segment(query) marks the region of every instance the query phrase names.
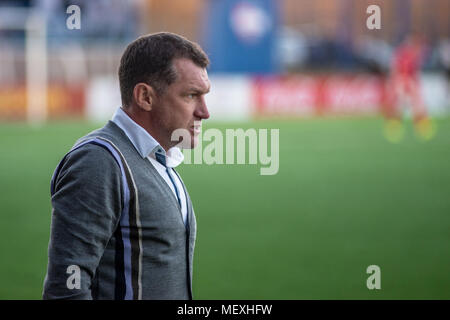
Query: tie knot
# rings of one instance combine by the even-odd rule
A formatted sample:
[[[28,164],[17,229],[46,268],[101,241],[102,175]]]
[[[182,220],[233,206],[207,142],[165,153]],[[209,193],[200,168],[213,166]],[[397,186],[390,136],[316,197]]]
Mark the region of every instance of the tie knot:
[[[155,152],[155,157],[157,161],[165,167],[167,167],[166,162],[166,157],[162,152],[162,150],[158,149],[156,153]]]

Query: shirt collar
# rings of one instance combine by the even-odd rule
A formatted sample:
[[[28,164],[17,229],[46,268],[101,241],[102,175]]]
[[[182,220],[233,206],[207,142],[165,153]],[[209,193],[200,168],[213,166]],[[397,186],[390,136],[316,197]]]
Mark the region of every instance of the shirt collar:
[[[166,152],[156,140],[143,128],[128,116],[122,108],[118,108],[112,118],[112,121],[123,130],[143,159],[149,156],[156,160],[155,152],[159,152],[166,156],[166,163],[167,167],[175,167],[182,163],[184,159],[184,155],[178,147],[172,147]]]

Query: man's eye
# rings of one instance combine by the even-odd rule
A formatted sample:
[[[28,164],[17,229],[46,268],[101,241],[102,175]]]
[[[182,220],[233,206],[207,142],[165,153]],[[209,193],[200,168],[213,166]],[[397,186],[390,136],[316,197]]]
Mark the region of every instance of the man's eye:
[[[191,99],[193,99],[195,95],[196,94],[188,94],[188,98]]]

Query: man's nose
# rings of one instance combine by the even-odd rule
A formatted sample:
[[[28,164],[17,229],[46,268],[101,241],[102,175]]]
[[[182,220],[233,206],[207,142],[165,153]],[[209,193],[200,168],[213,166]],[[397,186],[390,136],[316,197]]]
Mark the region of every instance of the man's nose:
[[[199,103],[197,106],[195,113],[196,116],[202,119],[208,119],[210,116],[206,103],[205,98],[204,96],[201,96]]]

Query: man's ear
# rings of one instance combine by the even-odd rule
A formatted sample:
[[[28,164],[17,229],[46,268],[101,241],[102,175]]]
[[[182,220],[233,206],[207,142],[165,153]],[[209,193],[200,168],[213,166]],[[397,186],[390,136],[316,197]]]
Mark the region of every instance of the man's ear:
[[[154,101],[155,103],[156,94],[154,89],[149,85],[145,83],[140,83],[136,84],[133,90],[133,98],[139,108],[145,111],[151,111],[153,107]]]

